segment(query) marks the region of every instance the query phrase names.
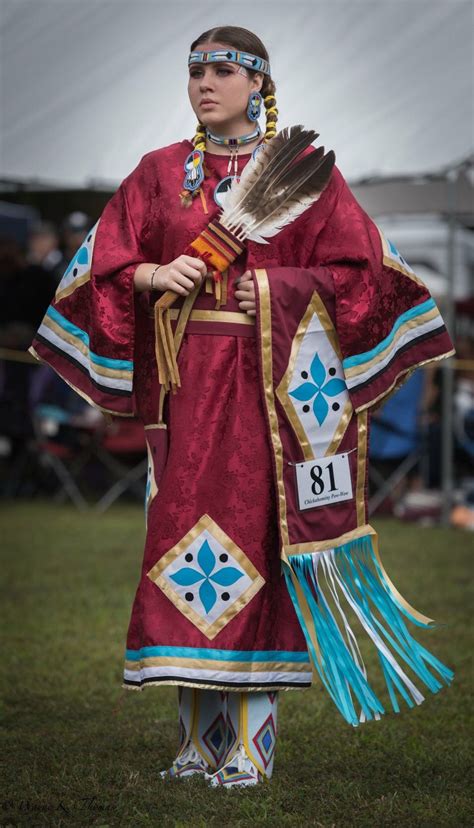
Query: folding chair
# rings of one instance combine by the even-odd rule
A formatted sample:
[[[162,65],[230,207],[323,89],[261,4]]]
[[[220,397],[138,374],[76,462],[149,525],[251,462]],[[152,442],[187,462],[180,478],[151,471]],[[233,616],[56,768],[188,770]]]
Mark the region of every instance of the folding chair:
[[[59,504],[69,498],[79,510],[83,511],[91,507],[102,513],[116,500],[129,489],[143,502],[145,496],[145,488],[148,465],[143,425],[139,421],[115,419],[111,425],[107,425],[104,417],[99,414],[89,425],[86,419],[81,421],[78,415],[70,415],[58,406],[43,404],[36,405],[32,416],[36,437],[34,448],[39,464],[53,471],[60,484],[52,499]],[[93,507],[83,493],[88,478],[94,477],[96,491],[100,467],[106,470],[108,477],[112,477],[114,482],[99,498]]]
[[[31,448],[40,467],[52,471],[60,484],[51,497],[57,503],[63,503],[68,497],[80,511],[85,511],[90,507],[81,489],[82,476],[89,463],[94,460],[103,427],[102,418],[94,423],[79,425],[77,421],[77,415],[71,415],[65,410],[57,406],[41,402],[33,408],[31,415],[35,436]]]
[[[115,482],[98,501],[95,507],[97,511],[103,513],[127,490],[133,491],[144,502],[148,464],[146,442],[142,423],[134,419],[128,419],[115,418],[112,424],[103,432],[101,441],[96,448],[96,457],[111,474],[117,478]]]
[[[385,501],[389,500],[398,486],[424,459],[424,436],[419,424],[425,377],[423,371],[419,369],[415,372],[372,418],[371,423],[369,451],[370,462],[369,467],[369,477],[373,490],[369,498],[369,510],[372,515]],[[382,473],[381,468],[389,469],[388,477]]]

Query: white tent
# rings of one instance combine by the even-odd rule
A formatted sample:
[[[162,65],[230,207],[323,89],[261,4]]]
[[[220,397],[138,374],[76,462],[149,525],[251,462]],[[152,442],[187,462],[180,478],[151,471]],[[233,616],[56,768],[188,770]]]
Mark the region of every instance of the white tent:
[[[187,98],[187,57],[191,41],[212,25],[240,25],[253,30],[263,39],[270,53],[280,113],[279,127],[300,122],[320,132],[318,143],[335,150],[338,167],[348,179],[379,174],[419,173],[455,163],[468,155],[473,145],[472,5],[471,0],[414,0],[342,0],[337,2],[261,0],[233,2],[202,0],[198,3],[153,0],[0,0],[2,103],[0,177],[83,185],[95,180],[116,184],[137,165],[144,152],[194,135],[195,118]]]

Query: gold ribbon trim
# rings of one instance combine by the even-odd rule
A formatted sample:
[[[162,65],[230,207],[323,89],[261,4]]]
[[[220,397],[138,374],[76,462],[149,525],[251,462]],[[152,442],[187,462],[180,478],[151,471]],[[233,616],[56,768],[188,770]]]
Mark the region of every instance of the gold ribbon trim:
[[[161,299],[155,303],[155,353],[158,370],[159,380],[167,392],[171,388],[174,394],[181,384],[177,362],[172,329],[169,313],[169,307],[160,304]]]
[[[174,338],[171,326],[171,315],[170,306],[179,296],[173,291],[167,291],[155,304],[154,308],[155,330],[155,352],[159,381],[162,387],[160,394],[160,422],[162,413],[164,394],[171,388],[172,392],[176,393],[177,389],[181,384],[177,362],[177,355],[183,336],[186,324],[190,315],[192,307],[201,286],[197,285],[186,297],[180,310]]]

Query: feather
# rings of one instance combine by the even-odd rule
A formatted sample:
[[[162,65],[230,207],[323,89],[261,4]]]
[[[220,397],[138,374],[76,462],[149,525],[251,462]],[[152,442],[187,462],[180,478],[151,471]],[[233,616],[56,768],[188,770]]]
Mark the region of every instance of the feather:
[[[279,167],[292,162],[300,152],[306,148],[318,137],[318,133],[304,129],[300,124],[282,130],[263,146],[254,159],[245,166],[239,181],[234,179],[233,183],[227,194],[225,213],[231,223],[233,213],[237,211],[242,199],[248,197],[261,180],[261,176],[265,174],[264,182],[273,175],[278,173]]]
[[[265,238],[270,238],[295,219],[319,198],[329,180],[336,156],[332,150],[324,155],[324,147],[320,147],[298,159],[300,155],[319,134],[311,130],[305,130],[299,125],[282,130],[259,152],[253,162],[247,164],[238,182],[234,181],[227,195],[219,221],[241,240],[250,239],[259,243],[267,243]]]
[[[315,170],[319,169],[325,149],[321,147],[288,168],[284,174],[280,174],[275,182],[273,178],[268,186],[264,184],[264,192],[260,194],[260,186],[257,186],[244,203],[245,211],[252,215],[254,221],[260,221],[266,216],[274,212],[276,206],[291,197],[293,193],[304,187],[307,181],[312,175]]]
[[[335,159],[334,151],[330,151],[321,158],[319,164],[311,157],[317,154],[312,153],[300,162],[297,166],[300,170],[294,173],[294,181],[283,188],[282,196],[272,199],[272,205],[263,210],[261,216],[256,216],[252,225],[247,223],[245,227],[247,239],[258,241],[254,236],[258,229],[258,236],[270,238],[280,232],[283,227],[289,224],[297,218],[314,203],[318,200],[328,182]],[[320,148],[322,154],[325,148]]]

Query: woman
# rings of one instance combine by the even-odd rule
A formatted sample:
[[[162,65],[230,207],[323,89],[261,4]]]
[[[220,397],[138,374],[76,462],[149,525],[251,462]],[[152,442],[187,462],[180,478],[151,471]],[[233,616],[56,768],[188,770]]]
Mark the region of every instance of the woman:
[[[149,153],[121,184],[65,274],[30,351],[51,364],[76,390],[105,412],[126,416],[136,414],[144,423],[150,460],[146,503],[147,533],[141,577],[132,607],[123,686],[132,690],[162,683],[178,685],[180,736],[179,752],[165,777],[183,777],[200,772],[215,786],[253,785],[272,775],[276,739],[278,690],[310,687],[312,679],[313,640],[301,613],[302,591],[282,575],[274,470],[262,397],[256,341],[256,286],[261,286],[261,267],[278,282],[280,266],[290,264],[304,280],[341,240],[337,204],[348,198],[355,235],[347,231],[348,246],[359,247],[361,211],[336,167],[318,202],[264,245],[251,242],[240,245],[230,233],[226,240],[232,250],[222,276],[209,271],[200,254],[212,220],[219,215],[231,182],[275,132],[278,112],[267,52],[258,37],[244,29],[226,26],[205,32],[190,46],[188,96],[199,123],[193,142],[185,140]],[[179,297],[170,312],[180,378],[176,393],[167,393],[160,372],[159,333],[153,305],[170,289]],[[338,401],[322,413],[326,398],[346,390],[340,367],[328,369],[332,379],[321,383],[314,409],[319,419],[340,418]],[[342,248],[332,265],[342,284],[343,260],[353,283],[354,268],[363,267],[365,250],[355,249],[352,261]],[[415,355],[387,385],[387,392],[420,359]],[[449,351],[446,340],[426,356],[429,360]],[[262,138],[258,122],[262,102],[266,110],[266,131]],[[329,678],[322,679],[336,701]],[[328,296],[327,307],[333,312],[334,299]]]

